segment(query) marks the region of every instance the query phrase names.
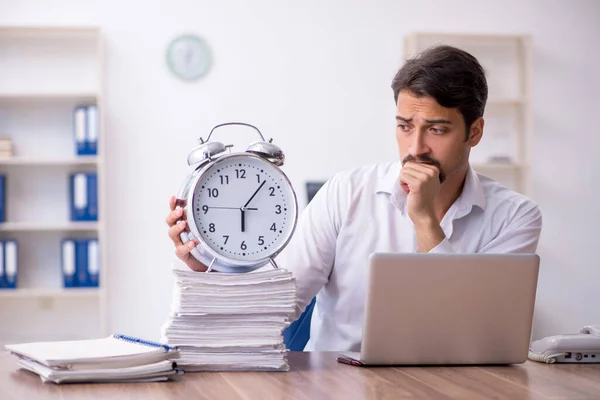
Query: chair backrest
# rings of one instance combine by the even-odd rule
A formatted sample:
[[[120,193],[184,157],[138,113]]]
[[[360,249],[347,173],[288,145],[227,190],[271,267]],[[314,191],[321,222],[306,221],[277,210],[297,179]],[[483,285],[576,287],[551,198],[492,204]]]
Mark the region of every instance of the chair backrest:
[[[300,317],[284,330],[283,335],[284,343],[290,351],[303,351],[310,337],[310,327],[312,314],[316,298],[313,298]]]

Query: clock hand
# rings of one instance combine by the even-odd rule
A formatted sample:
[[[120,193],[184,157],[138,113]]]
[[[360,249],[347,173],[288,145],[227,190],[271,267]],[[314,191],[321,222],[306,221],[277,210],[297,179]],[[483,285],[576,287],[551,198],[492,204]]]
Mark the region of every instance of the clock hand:
[[[260,190],[264,185],[266,182],[266,180],[259,185],[258,189],[254,192],[250,198],[243,207],[247,207],[248,205]]]
[[[241,208],[237,207],[223,207],[211,206],[207,206],[207,209],[233,209],[238,210]],[[244,207],[245,211],[250,210],[259,210],[256,208],[245,208]]]
[[[260,190],[264,185],[267,181],[263,181],[252,195],[245,205],[240,208],[241,214],[241,231],[245,233],[245,211],[248,209],[246,208],[248,205]]]

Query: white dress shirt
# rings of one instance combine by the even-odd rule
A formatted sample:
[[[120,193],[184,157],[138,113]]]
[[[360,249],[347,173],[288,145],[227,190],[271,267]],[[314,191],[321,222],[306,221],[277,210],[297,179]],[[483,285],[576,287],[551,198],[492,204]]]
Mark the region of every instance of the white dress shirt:
[[[295,233],[289,244],[277,258],[278,265],[294,273],[297,285],[297,310],[298,316],[316,294],[317,299],[312,316],[310,338],[305,351],[360,351],[365,300],[368,256],[373,252],[416,252],[417,245],[415,229],[406,211],[406,197],[399,184],[400,161],[372,165],[336,174],[320,190],[300,215]],[[497,182],[469,168],[462,193],[448,210],[440,224],[446,237],[431,253],[535,253],[542,225],[542,217],[539,209],[531,200],[506,188]]]

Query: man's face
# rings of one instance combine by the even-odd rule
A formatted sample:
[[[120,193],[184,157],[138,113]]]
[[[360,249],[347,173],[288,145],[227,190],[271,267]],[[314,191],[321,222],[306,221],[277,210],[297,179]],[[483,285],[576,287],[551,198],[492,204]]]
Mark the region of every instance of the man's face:
[[[417,97],[410,91],[404,90],[399,93],[397,104],[396,121],[396,138],[401,159],[403,164],[410,161],[434,165],[440,170],[440,179],[442,183],[454,173],[464,170],[468,162],[470,148],[475,146],[481,138],[483,127],[483,118],[478,119],[471,127],[468,140],[466,137],[466,129],[462,114],[457,108],[446,108],[438,104],[433,97]]]

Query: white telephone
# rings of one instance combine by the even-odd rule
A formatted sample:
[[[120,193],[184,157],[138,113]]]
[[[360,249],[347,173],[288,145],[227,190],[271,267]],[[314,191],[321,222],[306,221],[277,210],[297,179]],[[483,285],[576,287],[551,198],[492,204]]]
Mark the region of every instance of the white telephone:
[[[600,325],[590,325],[582,328],[578,334],[572,334],[551,336],[532,342],[530,348],[528,358],[534,361],[550,363],[600,363]]]

